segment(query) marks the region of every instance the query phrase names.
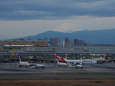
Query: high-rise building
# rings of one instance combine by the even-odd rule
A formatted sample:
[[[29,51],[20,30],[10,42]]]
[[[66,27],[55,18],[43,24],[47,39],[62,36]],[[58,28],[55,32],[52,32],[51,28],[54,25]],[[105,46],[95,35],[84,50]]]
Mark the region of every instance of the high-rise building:
[[[75,45],[74,40],[72,39],[69,40],[69,45],[70,47],[74,47]]]
[[[74,39],[74,45],[77,46],[78,39]]]
[[[60,38],[50,38],[50,42],[49,40],[50,46],[55,47],[60,47]]]
[[[69,45],[69,39],[66,37],[64,40],[64,47],[68,47]]]

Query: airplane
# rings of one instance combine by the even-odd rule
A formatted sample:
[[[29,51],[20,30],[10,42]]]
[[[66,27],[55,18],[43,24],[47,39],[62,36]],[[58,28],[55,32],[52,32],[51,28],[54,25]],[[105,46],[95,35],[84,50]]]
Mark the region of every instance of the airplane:
[[[58,59],[59,62],[67,63],[71,63],[75,64],[79,63],[83,63],[83,60],[69,60],[65,58],[62,58],[60,55],[56,54],[55,54],[57,59]]]
[[[72,67],[74,65],[76,66],[74,67],[83,68],[82,62],[84,61],[80,60],[68,60],[63,58],[59,55],[57,54],[53,54],[57,56],[56,57],[58,61],[57,62],[60,68],[60,66],[65,66]],[[71,64],[72,63],[74,64]]]
[[[44,64],[40,64],[36,63],[38,64],[34,64],[29,68],[33,69],[37,69],[40,68],[44,69],[45,67],[45,65]]]
[[[22,62],[20,56],[19,59],[19,67],[25,66],[28,67],[30,66],[30,63],[28,62]]]
[[[97,61],[97,64],[102,64],[107,61],[106,60],[105,58],[104,58],[95,58],[93,59]]]
[[[89,63],[100,64],[104,63],[106,61],[105,58],[95,58],[89,59],[83,58],[82,61],[83,59],[83,63]]]
[[[19,67],[25,66],[28,67],[37,69],[40,68],[44,69],[45,65],[36,63],[35,64],[31,64],[28,62],[22,62],[20,56],[19,58]]]
[[[104,56],[99,58],[95,58],[93,59],[97,61],[97,64],[104,64],[102,63],[106,62],[106,58],[105,60],[106,54],[104,54]]]

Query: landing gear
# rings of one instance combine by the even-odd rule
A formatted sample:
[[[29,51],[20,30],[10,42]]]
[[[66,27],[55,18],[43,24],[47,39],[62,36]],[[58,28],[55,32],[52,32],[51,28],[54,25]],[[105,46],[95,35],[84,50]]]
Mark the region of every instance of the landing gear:
[[[20,64],[19,67],[22,67]]]

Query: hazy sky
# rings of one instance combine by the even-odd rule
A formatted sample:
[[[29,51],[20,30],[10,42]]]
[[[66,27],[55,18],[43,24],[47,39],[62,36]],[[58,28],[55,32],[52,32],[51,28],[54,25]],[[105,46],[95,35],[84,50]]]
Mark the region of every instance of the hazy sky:
[[[5,39],[16,38],[23,37],[31,35],[36,35],[36,34],[44,32],[50,30],[65,32],[69,32],[83,30],[90,30],[109,29],[115,29],[115,0],[0,0],[0,40]]]

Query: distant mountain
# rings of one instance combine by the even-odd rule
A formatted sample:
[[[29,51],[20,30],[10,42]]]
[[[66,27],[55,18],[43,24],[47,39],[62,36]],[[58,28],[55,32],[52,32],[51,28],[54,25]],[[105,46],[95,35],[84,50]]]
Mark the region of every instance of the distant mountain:
[[[75,38],[80,40],[84,40],[86,43],[101,44],[115,44],[115,38],[114,40],[115,34],[115,29],[111,29],[105,30],[106,29],[102,30],[88,30],[78,31],[70,33],[66,33],[54,31],[48,31],[32,36],[28,36],[23,38],[26,40],[28,40],[30,38],[32,40],[37,40],[38,38],[42,38],[41,39],[45,37],[50,38],[58,38],[65,39],[63,38],[68,37],[70,39],[75,39]]]

